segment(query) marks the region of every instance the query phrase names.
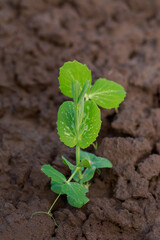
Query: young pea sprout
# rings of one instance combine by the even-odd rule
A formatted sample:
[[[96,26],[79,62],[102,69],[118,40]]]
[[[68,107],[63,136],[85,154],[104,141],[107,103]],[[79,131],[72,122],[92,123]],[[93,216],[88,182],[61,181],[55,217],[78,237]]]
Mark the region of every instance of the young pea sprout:
[[[100,157],[80,149],[88,148],[92,143],[96,150],[98,145],[93,143],[97,137],[101,127],[101,119],[99,106],[106,109],[110,109],[114,108],[118,111],[119,104],[124,100],[126,93],[122,86],[112,81],[100,77],[92,86],[91,83],[92,79],[91,76],[91,72],[86,65],[84,65],[75,60],[72,62],[67,62],[60,68],[59,81],[61,91],[64,95],[73,99],[73,101],[65,101],[60,107],[58,113],[57,128],[60,139],[64,144],[71,148],[75,147],[76,151],[76,161],[74,165],[67,160],[63,155],[62,157],[62,161],[71,171],[71,175],[68,179],[61,173],[49,165],[43,165],[41,169],[47,176],[51,178],[51,190],[58,194],[58,195],[48,212],[40,211],[33,213],[32,215],[43,213],[48,215],[53,218],[56,225],[56,223],[51,212],[56,202],[62,194],[66,194],[68,202],[71,206],[80,208],[90,200],[86,195],[89,190],[89,182],[93,177],[96,169],[103,168],[111,168],[112,164],[108,159]]]

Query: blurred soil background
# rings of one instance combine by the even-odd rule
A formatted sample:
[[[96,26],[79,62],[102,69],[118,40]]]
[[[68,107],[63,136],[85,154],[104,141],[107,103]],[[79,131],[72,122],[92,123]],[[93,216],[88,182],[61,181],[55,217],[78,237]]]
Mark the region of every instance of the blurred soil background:
[[[0,0],[0,240],[7,240],[160,240],[160,0],[34,0]],[[66,147],[59,141],[56,128],[57,111],[61,103],[67,99],[60,92],[58,88],[58,69],[67,61],[75,59],[86,64],[92,71],[93,82],[99,77],[105,77],[123,85],[127,92],[127,97],[117,113],[113,110],[102,110],[102,129],[98,138],[99,147],[95,154],[108,158],[114,165],[113,169],[103,169],[100,175],[96,174],[91,184],[89,195],[91,201],[81,209],[72,208],[67,203],[66,198],[62,196],[55,207],[54,215],[59,226],[55,227],[54,222],[46,215],[37,215],[31,220],[30,215],[37,210],[47,211],[57,195],[50,191],[49,179],[40,171],[42,164],[50,164],[69,177],[69,170],[62,165],[61,158],[62,154],[74,162],[74,150]],[[91,146],[88,151],[95,152]]]

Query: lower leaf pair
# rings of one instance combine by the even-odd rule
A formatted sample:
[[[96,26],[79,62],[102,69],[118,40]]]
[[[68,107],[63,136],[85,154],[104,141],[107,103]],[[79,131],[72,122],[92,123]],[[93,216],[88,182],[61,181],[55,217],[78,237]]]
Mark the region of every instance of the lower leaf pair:
[[[74,207],[80,208],[89,201],[89,198],[85,195],[88,191],[88,181],[90,181],[93,177],[96,170],[96,169],[101,168],[111,168],[112,166],[111,162],[108,159],[95,156],[95,155],[87,152],[81,151],[80,154],[80,158],[81,160],[78,166],[72,164],[64,157],[62,157],[63,163],[68,166],[72,173],[70,178],[67,180],[65,176],[61,173],[49,165],[43,165],[42,169],[41,170],[49,177],[51,177],[51,190],[56,193],[62,195],[60,194],[65,194],[67,195],[67,199],[69,204]],[[80,167],[82,174],[81,179],[78,174],[78,170]],[[77,182],[71,182],[72,179]]]

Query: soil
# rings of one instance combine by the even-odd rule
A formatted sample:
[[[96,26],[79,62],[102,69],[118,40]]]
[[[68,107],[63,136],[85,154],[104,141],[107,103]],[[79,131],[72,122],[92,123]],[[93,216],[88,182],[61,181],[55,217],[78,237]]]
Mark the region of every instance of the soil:
[[[0,240],[7,240],[160,240],[160,234],[160,13],[160,0],[154,0],[90,0],[86,1],[72,0],[0,0],[0,217]],[[59,226],[55,227],[54,222],[46,215],[37,215],[30,219],[31,214],[38,210],[48,210],[57,195],[50,191],[49,179],[40,171],[42,164],[50,164],[67,176],[69,176],[69,171],[61,163],[61,154],[74,161],[74,150],[64,146],[58,139],[56,127],[57,112],[61,103],[68,98],[63,96],[58,88],[58,69],[67,61],[76,59],[87,64],[93,73],[93,82],[99,77],[104,77],[122,84],[127,92],[127,96],[117,113],[113,110],[102,110],[102,127],[98,140],[99,147],[95,154],[109,158],[114,165],[113,169],[103,169],[100,175],[96,174],[92,182],[89,194],[90,202],[81,209],[72,208],[68,204],[65,197],[61,197],[54,209],[54,216]],[[91,146],[88,151],[95,152]]]

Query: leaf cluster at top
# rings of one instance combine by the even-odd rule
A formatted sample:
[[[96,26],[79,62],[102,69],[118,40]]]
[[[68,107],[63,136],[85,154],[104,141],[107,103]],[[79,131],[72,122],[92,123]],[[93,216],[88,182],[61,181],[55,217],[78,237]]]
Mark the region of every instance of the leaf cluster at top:
[[[92,87],[91,83],[92,81],[91,72],[87,67],[85,64],[82,64],[75,60],[72,62],[67,62],[60,68],[60,72],[59,77],[60,88],[63,94],[67,96],[72,98],[73,97],[72,90],[72,82],[78,81],[80,85],[80,90],[82,90],[85,83],[87,81],[89,85],[85,98],[88,99],[92,100],[98,105],[101,107],[109,109],[114,108],[118,108],[119,104],[123,101],[126,95],[124,88],[120,85],[112,81],[110,81],[104,78],[99,78]]]
[[[92,82],[91,75],[91,71],[84,65],[76,61],[71,62],[67,62],[60,68],[60,72],[59,77],[60,88],[63,94],[74,99],[74,102],[70,101],[67,101],[62,104],[59,109],[58,114],[57,128],[60,139],[66,145],[70,147],[74,147],[78,144],[82,149],[86,148],[95,141],[97,137],[100,130],[101,125],[100,110],[97,105],[101,107],[109,109],[114,108],[118,108],[119,104],[123,101],[126,94],[122,86],[112,81],[110,81],[104,78],[99,78],[92,87],[91,82]],[[82,120],[80,123],[80,129],[77,135],[75,120],[76,117],[75,112],[75,103],[81,105],[84,110],[82,117],[81,115]],[[86,100],[82,103],[83,97]]]

